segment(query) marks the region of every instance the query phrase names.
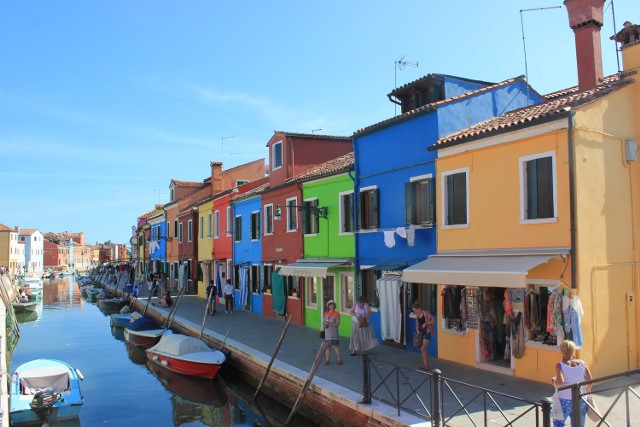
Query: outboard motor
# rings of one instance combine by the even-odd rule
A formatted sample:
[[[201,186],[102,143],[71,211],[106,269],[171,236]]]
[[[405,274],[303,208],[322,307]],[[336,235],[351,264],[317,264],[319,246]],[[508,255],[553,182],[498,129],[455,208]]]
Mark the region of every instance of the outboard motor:
[[[49,387],[36,393],[30,403],[31,408],[39,418],[43,426],[49,426],[49,418],[53,410],[53,406],[60,400],[61,396],[59,393],[55,393],[52,388]]]

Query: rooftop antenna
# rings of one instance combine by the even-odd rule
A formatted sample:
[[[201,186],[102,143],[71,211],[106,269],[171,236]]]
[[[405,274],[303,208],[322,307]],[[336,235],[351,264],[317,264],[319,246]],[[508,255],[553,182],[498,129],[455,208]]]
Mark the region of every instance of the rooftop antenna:
[[[318,131],[321,131],[322,129],[323,128],[320,128],[316,129],[312,129],[311,132],[313,134]]]
[[[224,160],[224,140],[226,139],[230,139],[235,137],[233,136],[225,136],[221,137],[221,149],[222,153],[221,158],[223,162]]]
[[[528,72],[528,66],[527,59],[526,46],[524,28],[523,12],[538,11],[553,9],[558,9],[563,7],[560,6],[554,6],[550,7],[535,8],[523,9],[520,10],[521,26],[524,55],[525,75],[525,79],[529,85]],[[527,101],[529,98],[529,93],[527,93]],[[526,92],[529,92],[528,87]]]
[[[615,15],[615,11],[614,4],[613,0],[611,0],[610,3],[612,15],[613,31],[613,35],[617,34],[617,29]],[[618,44],[614,39],[614,43],[616,54],[617,65],[618,73],[622,72],[621,68],[620,59],[620,53],[621,51],[619,46],[618,48]]]
[[[418,61],[406,61],[405,58],[406,55],[403,55],[402,57],[394,61],[394,89],[398,88],[397,87],[397,72],[398,70],[402,71],[406,66],[413,67],[418,67]],[[397,114],[397,104],[394,104],[394,115]]]

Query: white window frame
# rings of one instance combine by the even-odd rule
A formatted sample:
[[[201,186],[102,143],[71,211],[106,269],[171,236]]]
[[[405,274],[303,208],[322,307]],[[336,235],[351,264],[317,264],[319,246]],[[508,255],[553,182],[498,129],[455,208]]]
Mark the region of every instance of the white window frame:
[[[272,170],[277,170],[283,167],[284,161],[283,143],[282,141],[278,141],[272,145],[272,154],[271,152],[272,158]],[[280,164],[277,166],[275,162],[276,158],[276,147],[279,146],[280,148]]]
[[[347,291],[343,284],[344,284],[343,279],[345,277],[351,277],[352,294],[352,298],[354,305],[356,300],[355,293],[356,291],[355,274],[353,271],[341,271],[339,274],[339,278],[340,306],[338,311],[342,313],[348,313],[351,307],[351,306],[346,307],[347,299]]]
[[[191,242],[192,240],[193,235],[192,232],[192,221],[190,218],[187,222],[187,236],[188,240],[186,241]]]
[[[555,150],[545,152],[521,157],[518,159],[519,163],[520,200],[520,224],[530,224],[553,223],[558,221],[557,185],[556,162],[556,154]],[[527,184],[526,163],[530,161],[551,156],[552,166],[553,198],[553,217],[549,218],[545,218],[527,219]]]
[[[318,223],[318,228],[316,233],[305,233],[305,230],[301,230],[304,236],[309,237],[313,237],[318,235],[320,230],[320,223],[318,215],[309,213],[308,218],[312,219]],[[316,209],[319,205],[319,199],[316,197],[311,197],[313,198],[304,199],[302,204],[303,206],[307,203],[313,202],[317,202],[315,204]],[[305,215],[304,208],[302,214],[303,215]]]
[[[470,196],[469,185],[470,187],[469,167],[442,172],[441,177],[441,204],[442,214],[441,229],[446,229],[469,228],[470,220]],[[447,200],[448,198],[446,182],[446,178],[451,175],[459,174],[463,172],[466,176],[465,182],[466,188],[466,224],[454,224],[450,225],[446,223],[448,212],[448,205]]]
[[[264,231],[263,235],[267,236],[269,235],[273,235],[274,227],[273,229],[274,223],[273,217],[274,213],[274,207],[273,202],[269,204],[265,204],[263,207],[264,227]],[[266,231],[270,228],[270,232]],[[269,209],[271,213],[269,216]]]
[[[318,301],[322,301],[321,300],[320,290],[322,289],[322,278],[318,277],[306,277],[305,280],[305,297],[306,307],[312,309],[318,309]],[[313,294],[312,290],[315,285],[316,291],[315,293],[316,297],[316,302],[314,303],[309,300]]]
[[[213,233],[214,239],[217,239],[219,236],[219,210],[215,210],[217,211],[214,211],[214,226]]]
[[[256,211],[252,211],[250,217],[250,233],[249,240],[253,242],[259,241],[261,232],[260,227],[260,212],[261,211],[257,210]],[[253,235],[253,227],[254,225],[252,219],[257,218],[258,224],[258,230],[257,237],[253,239],[252,233]]]
[[[204,238],[204,216],[199,216],[200,229],[199,230],[199,240],[203,240]]]
[[[226,211],[227,214],[226,219],[226,236],[231,236],[232,234],[232,228],[233,220],[231,212],[231,206],[227,206]]]
[[[350,191],[339,192],[338,196],[339,212],[339,235],[353,235],[356,228],[356,222],[354,216],[354,212],[345,213],[344,210],[343,197],[350,195],[352,196],[352,206],[355,206],[356,201],[355,200],[354,190],[348,190]],[[343,227],[345,215],[351,216],[353,231],[345,231]]]
[[[289,198],[285,200],[286,222],[286,232],[295,232],[299,230],[299,226],[298,208],[289,209],[289,203],[292,202],[294,206],[298,206],[297,197],[292,197],[294,198]],[[290,229],[291,223],[291,218],[290,211],[293,211],[293,215],[295,215],[295,227]]]
[[[179,222],[178,227],[178,235],[179,243],[183,243],[183,223],[181,222]]]
[[[212,214],[210,211],[207,215],[207,238],[208,239],[210,240],[212,237]]]
[[[233,239],[234,243],[238,243],[242,241],[242,216],[243,215],[239,214],[234,216],[234,224],[233,228],[234,230],[234,234]],[[237,236],[236,224],[238,223],[238,219],[239,217],[240,229],[240,238],[238,241]]]

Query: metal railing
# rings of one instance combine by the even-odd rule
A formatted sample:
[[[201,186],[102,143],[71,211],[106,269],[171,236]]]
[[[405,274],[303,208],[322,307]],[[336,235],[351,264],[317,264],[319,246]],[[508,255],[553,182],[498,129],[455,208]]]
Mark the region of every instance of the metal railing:
[[[640,406],[640,369],[635,369],[570,385],[559,387],[558,391],[570,389],[571,393],[572,406],[571,427],[581,427],[583,422],[582,406],[587,405],[587,416],[598,426],[632,426],[632,417],[638,423],[638,415],[637,410]],[[632,415],[632,408],[636,409],[636,413]],[[597,399],[593,396],[597,394]],[[587,388],[591,389],[588,393]]]
[[[377,360],[370,359],[367,355],[363,355],[363,403],[370,403],[372,398],[396,407],[399,417],[401,410],[431,422],[431,426],[438,427],[452,425],[471,425],[538,426],[549,427],[551,423],[551,399],[545,398],[538,402],[481,387],[445,377],[437,370],[427,372],[408,368]]]

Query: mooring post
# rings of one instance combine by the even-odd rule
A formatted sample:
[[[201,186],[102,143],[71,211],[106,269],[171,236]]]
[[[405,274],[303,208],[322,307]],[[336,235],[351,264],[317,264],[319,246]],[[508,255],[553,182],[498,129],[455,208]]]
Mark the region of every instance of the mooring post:
[[[432,372],[431,393],[432,397],[432,426],[437,427],[441,427],[441,420],[442,416],[441,411],[441,394],[440,396],[441,389],[440,385],[441,379],[441,371],[438,369],[434,369]]]
[[[366,404],[371,404],[371,393],[370,374],[369,359],[367,354],[363,354],[362,358],[363,364],[363,399],[361,403]]]
[[[551,427],[551,419],[552,401],[550,398],[546,397],[542,399],[541,399],[540,403],[542,411],[542,426],[545,427]]]

